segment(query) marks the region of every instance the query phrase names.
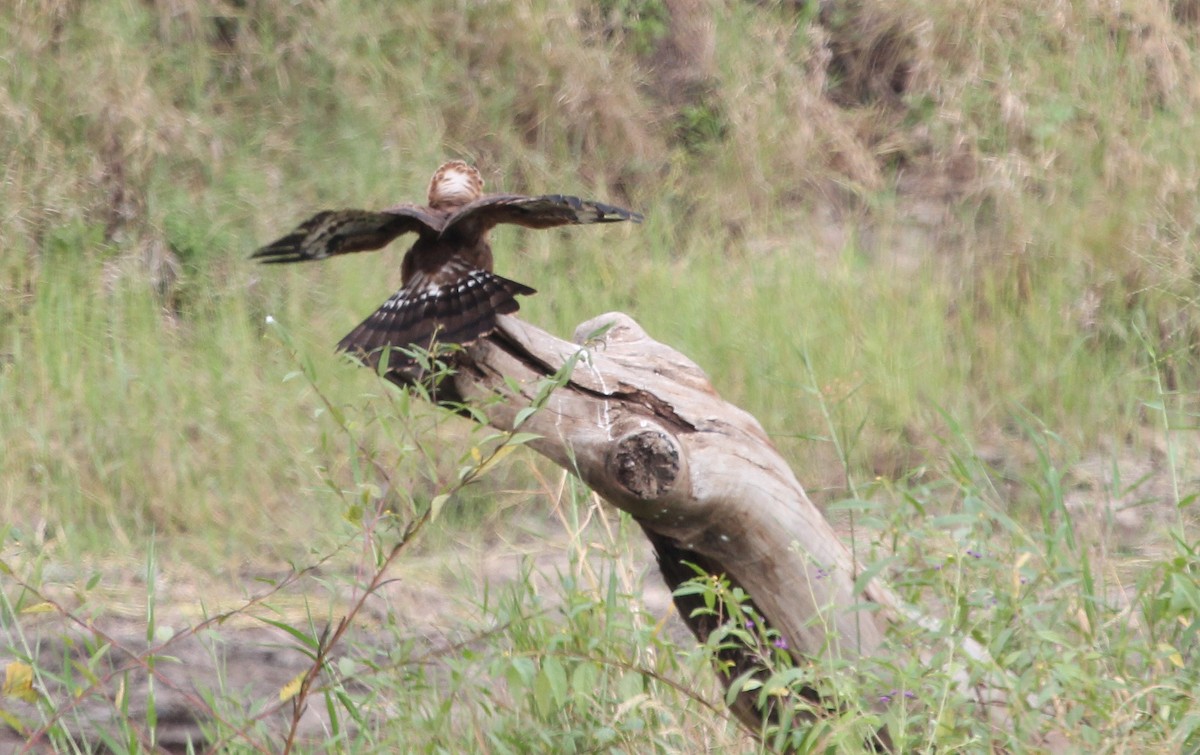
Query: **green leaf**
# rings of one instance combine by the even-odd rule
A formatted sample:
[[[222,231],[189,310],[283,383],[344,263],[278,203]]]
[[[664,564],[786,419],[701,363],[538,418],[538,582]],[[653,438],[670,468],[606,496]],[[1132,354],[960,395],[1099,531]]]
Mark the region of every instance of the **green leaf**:
[[[862,592],[870,581],[890,564],[898,560],[898,556],[893,556],[884,558],[871,564],[859,574],[855,581],[853,589],[856,594]]]
[[[978,523],[979,517],[973,514],[958,513],[937,516],[929,520],[928,527],[933,530],[940,529],[946,530],[953,529],[957,527],[969,527]]]
[[[766,683],[769,692],[776,692],[781,689],[793,689],[799,692],[813,683],[813,672],[811,668],[805,667],[791,667],[770,676]]]
[[[827,512],[862,511],[876,511],[883,507],[876,502],[859,499],[845,499],[830,504],[825,507]]]
[[[545,436],[536,433],[522,432],[515,432],[507,441],[508,446],[517,446],[526,444],[531,441],[539,439]]]
[[[547,678],[554,703],[558,707],[564,707],[568,701],[568,686],[566,672],[560,660],[554,656],[548,656],[542,660],[542,672]]]
[[[544,717],[549,717],[556,710],[553,699],[553,693],[550,681],[545,673],[540,673],[534,678],[533,689],[533,698],[536,711]]]
[[[342,730],[340,717],[338,714],[336,693],[332,690],[327,689],[324,694],[327,718],[329,722],[329,727],[330,739],[334,741],[340,738]]]
[[[534,675],[534,668],[532,662],[527,658],[519,657],[512,659],[505,674],[510,693],[514,699],[520,699],[526,696],[527,690]]]
[[[358,725],[364,725],[365,721],[363,714],[359,711],[358,704],[351,696],[341,689],[335,690],[335,696],[345,710],[346,710]]]
[[[762,686],[761,682],[754,678],[758,671],[757,669],[750,669],[736,678],[730,683],[725,696],[727,705],[732,705],[737,698],[739,694],[756,690]]]
[[[523,425],[524,422],[531,416],[538,411],[540,407],[536,406],[528,406],[519,410],[516,415],[513,422],[513,429],[515,430]]]
[[[621,677],[618,687],[619,697],[623,700],[628,700],[644,693],[644,681],[641,674],[633,672],[628,672]]]
[[[260,621],[283,631],[290,635],[304,645],[304,648],[299,648],[309,657],[313,659],[314,655],[307,652],[306,648],[310,649],[315,652],[319,649],[319,640],[302,631],[283,622],[259,616],[254,618],[256,618]]]
[[[585,661],[576,665],[571,676],[571,684],[575,699],[587,699],[595,695],[599,673],[598,667],[591,662]]]
[[[91,685],[96,685],[100,684],[100,679],[90,667],[88,663],[84,663],[80,661],[74,660],[71,663],[71,667],[78,673]]]

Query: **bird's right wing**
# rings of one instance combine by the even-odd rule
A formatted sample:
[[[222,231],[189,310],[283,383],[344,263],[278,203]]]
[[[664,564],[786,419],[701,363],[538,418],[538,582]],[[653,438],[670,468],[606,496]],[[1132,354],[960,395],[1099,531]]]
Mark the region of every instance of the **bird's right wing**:
[[[283,263],[319,260],[334,255],[380,249],[404,233],[428,231],[439,232],[443,224],[443,219],[414,205],[399,205],[384,211],[370,211],[351,209],[320,212],[305,221],[292,232],[257,250],[251,257],[267,263]]]

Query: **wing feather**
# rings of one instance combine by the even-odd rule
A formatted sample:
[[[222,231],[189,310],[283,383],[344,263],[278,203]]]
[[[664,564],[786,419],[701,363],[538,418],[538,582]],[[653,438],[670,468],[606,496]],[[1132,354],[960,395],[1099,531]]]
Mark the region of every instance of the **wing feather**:
[[[465,266],[452,266],[439,271],[436,278],[420,273],[338,343],[339,350],[356,354],[372,365],[377,364],[380,352],[386,347],[401,348],[416,346],[429,349],[434,342],[465,344],[476,340],[494,331],[497,315],[515,312],[520,308],[515,296],[534,294],[535,289],[483,270]],[[394,351],[389,357],[389,369],[415,366],[414,360]]]
[[[641,214],[623,208],[573,196],[556,194],[537,196],[527,196],[512,194],[490,194],[466,205],[446,219],[443,234],[454,228],[470,225],[482,231],[501,223],[508,223],[539,229],[565,225],[603,223],[627,221],[639,223],[644,219]]]
[[[412,205],[401,205],[381,212],[351,209],[320,212],[302,223],[292,232],[257,250],[251,257],[267,263],[285,263],[318,260],[340,254],[380,249],[402,234],[409,232],[438,233],[441,229],[443,220]]]

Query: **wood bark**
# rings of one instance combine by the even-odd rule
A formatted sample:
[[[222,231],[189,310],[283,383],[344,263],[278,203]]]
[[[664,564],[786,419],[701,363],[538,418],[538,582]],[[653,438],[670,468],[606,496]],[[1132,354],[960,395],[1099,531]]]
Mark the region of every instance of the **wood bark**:
[[[513,317],[501,316],[498,331],[458,355],[455,372],[439,388],[439,398],[466,401],[484,412],[490,425],[502,430],[518,429],[541,436],[528,445],[583,480],[603,498],[632,515],[654,545],[663,574],[671,589],[696,575],[689,563],[726,578],[749,593],[755,610],[784,637],[797,658],[833,656],[867,667],[877,658],[888,622],[917,619],[880,580],[872,579],[858,592],[854,584],[861,570],[753,416],[721,399],[702,370],[683,354],[652,339],[627,315],[611,312],[579,325],[573,343],[562,340]],[[676,605],[701,641],[720,623],[721,617],[692,617],[698,598],[676,597]],[[743,694],[731,706],[741,720],[756,731],[772,713],[757,707],[754,694]],[[567,382],[545,397],[544,381],[572,359],[577,360]],[[726,681],[753,665],[753,658],[726,651],[721,659],[732,662]],[[987,657],[982,648],[966,639],[964,650],[980,659]],[[532,415],[521,412],[541,396],[545,405]],[[976,683],[972,689],[992,702],[996,697]],[[888,746],[885,733],[875,745]]]

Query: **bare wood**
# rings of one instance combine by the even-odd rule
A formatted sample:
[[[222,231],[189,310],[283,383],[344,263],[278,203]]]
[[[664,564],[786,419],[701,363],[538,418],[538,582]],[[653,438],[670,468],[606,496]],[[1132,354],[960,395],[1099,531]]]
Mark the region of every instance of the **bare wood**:
[[[579,359],[566,385],[552,392],[544,408],[526,419],[519,429],[541,435],[529,445],[559,465],[575,473],[605,499],[634,516],[654,544],[668,584],[673,588],[693,574],[681,572],[679,561],[688,560],[743,587],[761,613],[799,656],[816,657],[831,654],[867,665],[880,649],[888,621],[919,620],[879,580],[871,580],[860,593],[853,588],[859,568],[753,416],[719,398],[703,371],[683,354],[650,338],[637,323],[623,313],[609,313],[579,325],[572,344],[512,317],[501,316],[497,333],[467,348],[442,396],[450,392],[484,410],[491,426],[511,431],[520,411],[538,397],[541,383],[570,359]],[[734,712],[751,727],[760,727],[764,717],[747,694],[733,705]],[[962,650],[980,660],[987,657],[983,648],[965,638]],[[714,626],[690,620],[693,631],[703,639]],[[996,695],[975,685],[982,703],[995,703]],[[584,346],[585,339],[605,328],[603,335]]]
[[[794,645],[811,654],[825,648],[829,627],[809,621],[822,614],[831,620],[842,651],[870,655],[880,644],[883,632],[874,618],[848,608],[862,601],[852,592],[855,571],[850,556],[753,416],[719,398],[701,369],[682,354],[649,338],[635,321],[621,313],[598,316],[576,328],[577,341],[606,326],[612,326],[576,365],[568,385],[552,394],[548,405],[520,428],[544,436],[530,445],[557,463],[576,472],[594,490],[652,530],[723,564]],[[489,340],[470,352],[479,371],[459,378],[456,384],[465,397],[507,391],[503,376],[516,377],[524,395],[486,409],[493,425],[508,429],[517,410],[533,399],[540,373],[511,349]],[[580,344],[562,341],[513,317],[502,318],[502,334],[545,368],[555,369],[580,350]]]

